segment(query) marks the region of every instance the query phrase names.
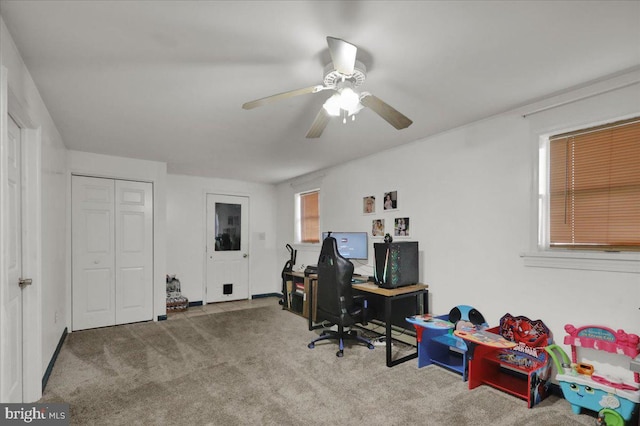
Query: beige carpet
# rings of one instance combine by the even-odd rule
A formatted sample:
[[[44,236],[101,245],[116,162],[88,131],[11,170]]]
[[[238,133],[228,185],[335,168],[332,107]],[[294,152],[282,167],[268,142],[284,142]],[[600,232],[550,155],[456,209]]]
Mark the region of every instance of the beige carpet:
[[[530,410],[525,402],[486,386],[469,391],[459,375],[435,366],[418,369],[416,359],[391,368],[386,367],[384,346],[373,350],[357,345],[346,348],[344,358],[336,358],[336,345],[330,342],[317,345],[312,351],[306,345],[316,334],[307,330],[305,319],[285,311],[274,301],[272,306],[190,317],[162,322],[134,324],[72,333],[66,338],[41,402],[64,402],[70,404],[72,424],[140,425],[337,425],[512,425],[526,426],[594,425],[594,417],[586,414],[574,415],[565,400],[552,397]]]

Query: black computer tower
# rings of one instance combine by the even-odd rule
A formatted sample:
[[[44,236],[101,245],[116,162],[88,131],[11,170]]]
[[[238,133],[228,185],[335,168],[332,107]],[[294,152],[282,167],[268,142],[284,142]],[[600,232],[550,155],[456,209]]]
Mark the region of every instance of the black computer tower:
[[[394,288],[418,283],[419,278],[418,253],[418,242],[410,242],[405,242],[379,243],[374,243],[375,268],[374,273],[377,284],[381,287],[390,288]]]

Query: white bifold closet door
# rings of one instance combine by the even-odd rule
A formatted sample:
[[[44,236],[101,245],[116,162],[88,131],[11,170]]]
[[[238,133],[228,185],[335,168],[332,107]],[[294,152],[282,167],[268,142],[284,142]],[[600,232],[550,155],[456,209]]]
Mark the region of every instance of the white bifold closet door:
[[[79,176],[72,176],[72,330],[79,330],[149,320],[153,317],[153,236],[152,183]]]

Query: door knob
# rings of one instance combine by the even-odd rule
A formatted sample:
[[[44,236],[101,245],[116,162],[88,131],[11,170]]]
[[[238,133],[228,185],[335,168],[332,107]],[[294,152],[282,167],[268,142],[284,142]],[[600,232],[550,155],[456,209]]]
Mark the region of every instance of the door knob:
[[[244,255],[243,253],[243,258],[247,258],[248,256],[249,255],[245,253]]]
[[[24,278],[20,278],[18,283],[20,288],[23,288],[27,286],[32,284],[32,279]]]

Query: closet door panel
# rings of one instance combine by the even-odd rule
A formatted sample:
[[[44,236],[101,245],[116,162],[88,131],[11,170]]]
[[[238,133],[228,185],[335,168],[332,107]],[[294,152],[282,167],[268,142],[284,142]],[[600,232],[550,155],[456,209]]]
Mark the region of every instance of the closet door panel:
[[[153,258],[152,183],[124,181],[117,180],[115,184],[116,201],[115,205],[116,253],[115,259],[116,271],[116,324],[120,324],[140,321],[151,320],[153,315]]]
[[[122,287],[126,289],[127,294],[121,301],[121,308],[126,311],[139,308],[146,305],[145,296],[146,296],[145,287],[138,284],[144,281],[144,276],[145,272],[143,268],[124,268],[120,271],[120,275],[122,282]]]
[[[78,330],[106,326],[115,324],[115,276],[114,272],[115,262],[114,237],[114,180],[107,179],[73,176],[72,181],[72,330]]]

